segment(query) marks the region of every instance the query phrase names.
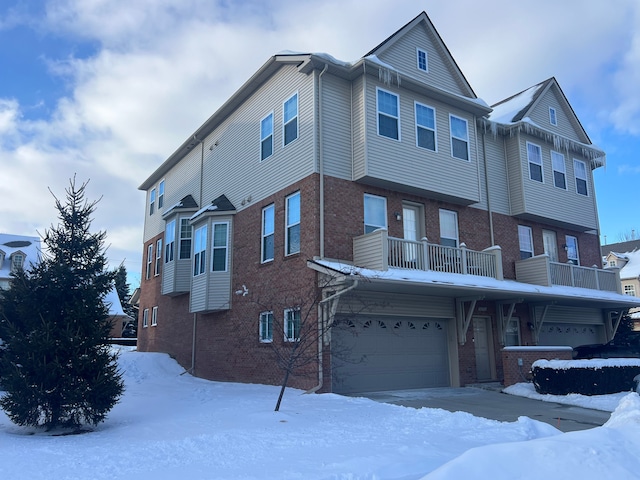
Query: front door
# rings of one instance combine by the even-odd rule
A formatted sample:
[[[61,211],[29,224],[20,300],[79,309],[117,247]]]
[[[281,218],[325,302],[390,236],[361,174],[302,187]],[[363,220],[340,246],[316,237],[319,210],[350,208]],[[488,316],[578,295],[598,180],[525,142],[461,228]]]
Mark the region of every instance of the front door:
[[[421,238],[422,234],[420,219],[420,207],[412,205],[403,205],[403,223],[404,239],[416,242]],[[418,257],[418,245],[412,244],[404,245],[404,260],[414,264]]]
[[[544,251],[549,257],[550,261],[554,262],[558,262],[558,257],[557,242],[556,233],[553,231],[543,230],[543,237]]]
[[[489,333],[490,328],[488,324],[487,318],[481,317],[473,317],[474,344],[475,348],[476,370],[478,381],[492,380],[491,353],[491,345]]]

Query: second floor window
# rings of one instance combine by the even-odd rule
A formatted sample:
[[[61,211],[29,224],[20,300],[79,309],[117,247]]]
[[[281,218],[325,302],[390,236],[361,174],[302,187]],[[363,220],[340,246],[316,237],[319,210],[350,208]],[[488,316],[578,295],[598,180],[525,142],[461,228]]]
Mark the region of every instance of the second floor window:
[[[393,93],[377,88],[377,109],[378,133],[379,135],[398,140],[400,139],[399,114],[399,97]]]
[[[286,101],[283,103],[283,143],[285,146],[298,138],[298,94],[296,93]]]
[[[520,253],[520,258],[524,259],[532,257],[534,252],[533,248],[532,231],[531,227],[519,225],[518,228],[518,233]]]
[[[162,261],[162,239],[158,239],[156,243],[156,253],[155,266],[154,275],[156,276],[160,274],[160,269]]]
[[[286,235],[285,239],[286,245],[286,254],[288,255],[300,252],[300,217],[300,192],[296,193],[286,198]]]
[[[188,218],[181,218],[180,221],[180,242],[179,249],[180,247],[179,256],[180,259],[189,259],[191,256],[192,228]]]
[[[416,102],[415,105],[416,129],[416,136],[417,146],[423,148],[434,151],[436,151],[436,134],[435,111],[433,108]]]
[[[386,198],[368,194],[364,194],[364,233],[369,233],[381,228],[387,228],[386,202]]]
[[[458,247],[459,242],[458,225],[458,219],[457,212],[448,210],[440,209],[439,212],[440,234],[440,244],[444,246],[454,247]]]
[[[205,273],[206,259],[207,231],[207,226],[205,225],[195,230],[194,241],[194,263],[193,276],[197,276]]]
[[[565,236],[567,256],[569,262],[575,265],[580,265],[579,260],[578,239],[574,236],[567,235]]]
[[[553,167],[554,183],[555,187],[563,189],[566,189],[566,172],[564,155],[551,150],[552,166]]]
[[[261,161],[269,157],[273,154],[273,113],[271,113],[261,120],[260,132],[261,148]]]
[[[588,195],[587,182],[587,175],[586,164],[579,160],[573,159],[576,185],[576,189],[577,193],[586,196]]]
[[[153,259],[153,244],[149,244],[148,246],[147,255],[146,274],[145,278],[150,280],[151,276],[152,267]]]
[[[262,212],[261,260],[263,263],[274,259],[274,205],[273,204],[264,208]]]
[[[166,224],[165,233],[165,263],[173,262],[174,258],[175,236],[175,227],[176,223],[174,219]]]
[[[149,202],[149,215],[153,215],[155,210],[156,192],[156,190],[157,189],[153,188],[150,193]]]
[[[631,296],[635,296],[635,286],[631,284],[626,284],[628,285],[624,285],[624,294],[627,295]]]
[[[469,146],[468,125],[467,120],[450,114],[451,151],[452,156],[464,160],[469,160]]]
[[[541,152],[541,148],[537,145],[527,142],[527,154],[529,167],[530,179],[539,182],[543,182],[542,156]]]
[[[228,245],[228,223],[216,223],[213,225],[212,252],[212,271],[217,272],[222,272],[227,271]]]

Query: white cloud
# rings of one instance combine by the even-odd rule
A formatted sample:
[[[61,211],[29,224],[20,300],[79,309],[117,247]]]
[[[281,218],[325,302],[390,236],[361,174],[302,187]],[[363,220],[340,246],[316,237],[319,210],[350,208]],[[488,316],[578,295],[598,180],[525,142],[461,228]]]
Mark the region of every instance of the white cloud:
[[[136,187],[273,54],[283,50],[326,52],[341,60],[358,59],[425,9],[477,94],[492,103],[553,75],[557,77],[573,105],[573,98],[590,97],[587,123],[606,121],[639,135],[640,115],[640,33],[637,28],[640,7],[635,0],[619,0],[614,7],[598,0],[541,0],[533,4],[509,0],[432,2],[373,0],[365,4],[358,0],[299,1],[127,0],[49,0],[46,17],[29,20],[47,34],[93,43],[94,53],[86,57],[49,59],[52,73],[67,84],[69,94],[59,100],[52,118],[33,122],[22,118],[17,100],[0,99],[0,154],[7,165],[2,174],[11,180],[0,185],[0,197],[13,199],[0,205],[0,230],[12,233],[32,234],[56,220],[48,187],[61,196],[74,173],[80,181],[91,178],[87,194],[92,198],[103,197],[96,211],[95,226],[107,230],[111,261],[115,266],[125,257],[132,262],[128,269],[140,270],[144,195]]]

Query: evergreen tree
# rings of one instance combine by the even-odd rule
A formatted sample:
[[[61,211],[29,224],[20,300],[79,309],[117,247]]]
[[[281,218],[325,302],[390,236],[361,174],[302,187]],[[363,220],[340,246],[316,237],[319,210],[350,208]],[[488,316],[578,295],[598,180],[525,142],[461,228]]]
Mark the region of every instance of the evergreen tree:
[[[58,427],[78,429],[83,424],[96,425],[103,420],[122,394],[124,385],[116,364],[117,354],[113,353],[107,343],[111,326],[108,310],[103,301],[114,280],[114,272],[107,272],[104,245],[106,233],[90,233],[91,216],[98,201],[90,203],[85,200],[86,182],[77,188],[74,177],[66,191],[66,204],[54,197],[60,223],[46,231],[43,239],[46,249],[40,262],[16,273],[10,284],[10,288],[0,294],[0,337],[4,342],[4,353],[0,362],[0,381],[5,391],[0,404],[12,421],[19,425],[42,426],[48,430]]]
[[[114,270],[115,278],[115,284],[116,290],[124,312],[135,320],[137,316],[134,306],[129,303],[131,297],[130,292],[130,286],[127,282],[127,271],[125,266],[121,264],[119,267]]]

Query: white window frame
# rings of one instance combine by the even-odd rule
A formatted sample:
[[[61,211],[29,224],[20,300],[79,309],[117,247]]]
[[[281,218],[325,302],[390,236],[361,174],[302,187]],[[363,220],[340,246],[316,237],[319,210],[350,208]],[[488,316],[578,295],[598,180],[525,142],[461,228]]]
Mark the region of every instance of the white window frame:
[[[193,253],[193,276],[196,277],[206,273],[206,259],[207,241],[208,229],[206,224],[194,230]]]
[[[26,256],[21,252],[14,252],[10,257],[10,271],[13,273],[17,272],[20,269],[24,268],[24,265]]]
[[[425,50],[421,48],[417,47],[416,50],[416,59],[418,71],[419,70],[423,72],[428,73],[429,69],[428,68],[428,52]],[[422,67],[421,54],[424,56],[424,68]]]
[[[175,237],[176,220],[174,219],[166,223],[165,230],[165,255],[164,262],[167,263],[173,262],[175,255],[175,245],[176,235]]]
[[[435,108],[425,104],[416,101],[414,104],[414,109],[416,129],[416,146],[430,151],[437,152],[437,133],[436,112]],[[433,132],[434,145],[433,149],[423,146],[419,144],[420,133],[420,129],[421,129]],[[430,110],[433,117],[433,127],[428,126],[420,123],[418,115],[418,109],[425,109]]]
[[[149,309],[147,308],[143,310],[143,319],[142,324],[143,328],[147,328],[149,325]]]
[[[155,208],[156,193],[156,189],[155,187],[150,191],[149,204],[149,214],[150,216],[154,214]]]
[[[458,212],[445,209],[439,209],[439,218],[440,240],[440,244],[457,248],[459,244]],[[447,223],[453,224],[456,232],[445,232]],[[454,245],[449,245],[449,243],[454,243]],[[450,234],[453,233],[453,236]]]
[[[301,244],[301,196],[299,191],[286,197],[285,202],[285,255],[292,255],[300,252]],[[297,245],[290,240],[292,234],[295,232],[297,226],[297,236],[298,238]],[[292,207],[292,203],[297,197],[297,211]]]
[[[552,168],[553,169],[554,185],[555,187],[560,189],[567,190],[566,174],[566,166],[565,159],[564,155],[558,152],[551,150]],[[557,179],[556,175],[557,173],[562,175],[564,186],[558,186]]]
[[[164,204],[165,182],[165,179],[161,180],[158,186],[158,210],[162,209]]]
[[[275,204],[270,204],[262,209],[262,213],[261,220],[262,218],[261,239],[261,263],[266,263],[274,260],[275,252],[275,243],[274,239],[275,231]],[[265,246],[269,238],[271,238],[272,251],[270,256],[267,256],[267,252]],[[271,224],[267,226],[267,212],[271,212],[270,217]]]
[[[284,310],[284,338],[285,342],[296,342],[300,341],[301,321],[301,312],[300,308],[290,308]],[[296,331],[296,322],[297,324],[297,332]]]
[[[160,269],[162,261],[162,256],[163,252],[162,245],[163,240],[161,238],[156,241],[156,253],[154,269],[154,276],[156,276],[160,275]]]
[[[574,166],[575,186],[577,194],[582,195],[587,197],[589,196],[589,192],[587,176],[587,167],[585,162],[574,158],[573,160]],[[584,187],[585,193],[580,192],[579,186],[579,181],[584,182]],[[579,172],[577,171],[581,168],[583,169],[582,175],[579,176]],[[580,164],[582,167],[579,167]]]
[[[580,265],[578,241],[577,237],[569,235],[565,235],[565,241],[567,256],[569,262],[575,265]]]
[[[159,306],[153,306],[152,309],[151,322],[151,326],[157,326],[158,307]]]
[[[272,156],[274,152],[274,115],[272,111],[260,120],[260,161],[264,161]],[[268,155],[264,156],[263,145],[268,141],[271,146],[271,151]],[[264,127],[265,121],[270,118],[270,131],[265,133]]]
[[[544,183],[544,174],[542,154],[542,150],[540,146],[531,142],[526,141],[526,144],[528,165],[529,177],[530,180],[542,183]],[[532,177],[532,165],[539,167],[540,175],[540,180],[536,179]],[[532,152],[529,147],[536,149],[539,156],[539,158],[532,158]]]
[[[261,312],[259,320],[259,339],[261,343],[271,343],[273,340],[273,312],[270,311],[266,312]]]
[[[229,222],[214,222],[212,225],[212,236],[211,247],[212,251],[211,260],[211,272],[228,272],[229,244],[229,230],[230,226]],[[216,250],[224,250],[224,269],[216,269],[215,266]],[[216,244],[216,230],[222,227],[223,225],[226,229],[224,240],[224,244]]]
[[[387,201],[386,197],[379,196],[365,193],[364,196],[364,234],[369,233],[379,229],[387,229]],[[380,212],[375,212],[372,210],[376,210],[380,204],[383,207],[382,218],[374,218],[379,216]],[[368,205],[373,208],[367,208]],[[383,220],[382,224],[379,220]],[[374,214],[372,219],[372,213]]]
[[[148,281],[151,277],[152,268],[153,260],[153,243],[152,243],[147,246],[147,258],[146,273],[145,277]]]
[[[397,141],[401,141],[400,114],[400,99],[399,95],[390,91],[377,87],[376,90],[376,111],[377,131],[378,135],[387,138]],[[381,133],[380,126],[380,117],[383,116],[395,120],[397,127],[397,138],[392,136]],[[383,111],[380,109],[385,105],[381,105],[380,98],[381,93],[395,98],[395,105],[396,113],[394,116],[393,112]]]
[[[549,107],[549,116],[550,124],[556,126],[557,126],[557,113],[555,108],[553,107]]]
[[[191,255],[193,235],[193,229],[189,222],[189,219],[185,217],[186,218],[180,218],[179,246],[178,259],[190,259]],[[188,242],[188,248],[183,248],[183,242]],[[183,229],[183,225],[187,225],[188,229]],[[188,231],[188,236],[184,236],[182,235]],[[183,249],[186,253],[186,256],[183,256]]]
[[[469,132],[468,121],[461,117],[451,114],[449,116],[450,139],[451,157],[466,161],[470,161],[470,149]],[[466,158],[459,157],[454,154],[454,140],[465,143],[466,147]],[[460,121],[464,123],[465,129],[465,133],[466,137],[462,137],[458,135],[454,134],[454,121]]]
[[[635,286],[632,284],[627,284],[623,285],[623,292],[625,295],[634,296],[635,296]]]
[[[299,99],[298,92],[296,92],[283,103],[283,128],[282,126],[283,147],[288,145],[297,139],[299,135]],[[295,135],[292,139],[287,139],[287,126],[295,120]],[[288,116],[291,114],[287,110],[287,105],[294,100],[295,98],[295,114],[292,116]]]
[[[534,257],[534,250],[532,228],[528,226],[518,225],[518,235],[519,245],[520,259],[522,260],[528,258]],[[523,255],[523,252],[531,254],[529,256]]]

